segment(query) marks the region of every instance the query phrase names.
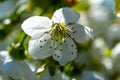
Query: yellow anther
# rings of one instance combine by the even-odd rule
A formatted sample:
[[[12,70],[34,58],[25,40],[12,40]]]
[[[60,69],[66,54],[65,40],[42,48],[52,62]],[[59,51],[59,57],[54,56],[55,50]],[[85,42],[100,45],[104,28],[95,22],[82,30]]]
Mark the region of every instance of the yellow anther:
[[[59,40],[57,41],[62,42],[63,37],[66,35],[67,31],[67,27],[63,24],[56,23],[52,25],[52,27],[51,34],[53,35],[51,35],[54,41],[55,40]]]

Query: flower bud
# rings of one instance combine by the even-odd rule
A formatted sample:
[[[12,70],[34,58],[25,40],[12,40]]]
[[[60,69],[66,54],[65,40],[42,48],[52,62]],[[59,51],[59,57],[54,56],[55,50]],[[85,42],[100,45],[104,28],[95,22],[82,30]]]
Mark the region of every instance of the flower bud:
[[[14,45],[16,44],[11,44],[9,49],[9,53],[12,59],[19,60],[24,60],[26,57],[24,51],[24,47],[22,46],[19,45],[21,44],[18,44]]]

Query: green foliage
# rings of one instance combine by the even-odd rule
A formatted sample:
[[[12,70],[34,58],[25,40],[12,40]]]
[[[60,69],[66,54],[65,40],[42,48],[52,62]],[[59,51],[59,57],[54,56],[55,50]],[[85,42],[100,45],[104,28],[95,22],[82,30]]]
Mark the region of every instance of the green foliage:
[[[115,13],[117,16],[118,11],[119,13],[120,5],[120,0],[115,0]]]

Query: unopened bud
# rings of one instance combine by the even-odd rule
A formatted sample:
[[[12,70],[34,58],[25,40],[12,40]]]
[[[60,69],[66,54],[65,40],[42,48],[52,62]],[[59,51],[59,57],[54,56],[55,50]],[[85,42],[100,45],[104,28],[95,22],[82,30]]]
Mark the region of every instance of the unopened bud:
[[[11,44],[9,49],[9,53],[12,59],[19,60],[24,60],[26,57],[24,51],[24,47],[22,46],[19,45],[21,44],[18,44],[14,45],[16,44]]]

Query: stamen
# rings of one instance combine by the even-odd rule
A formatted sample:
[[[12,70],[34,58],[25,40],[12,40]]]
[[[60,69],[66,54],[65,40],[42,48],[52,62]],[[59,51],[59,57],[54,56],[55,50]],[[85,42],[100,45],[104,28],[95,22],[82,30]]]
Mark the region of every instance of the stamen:
[[[65,37],[66,37],[66,35],[62,36]]]
[[[54,50],[57,50],[57,48],[54,48]]]
[[[58,42],[56,41],[54,41],[54,50],[57,50],[58,46]]]
[[[50,49],[54,49],[54,45],[55,47],[54,43],[54,42],[55,41],[51,40],[50,47]]]
[[[67,27],[67,31],[68,30],[71,32],[73,32],[73,28],[71,28],[71,29]]]
[[[66,25],[57,23],[54,23],[52,26],[51,35],[54,40],[57,41],[61,42],[63,38],[66,34],[67,33],[67,29]]]
[[[39,41],[42,42],[42,40]]]
[[[64,40],[64,43],[66,43],[66,40]]]
[[[52,46],[49,47],[52,49]]]
[[[43,46],[40,46],[41,49]]]
[[[71,44],[71,48],[72,47],[75,45]]]
[[[58,41],[58,39],[55,40]]]
[[[49,34],[52,36],[52,33]]]
[[[51,40],[53,40],[53,37],[51,37]]]
[[[57,56],[58,59],[60,56]]]
[[[47,41],[45,38],[44,41]]]
[[[72,55],[75,53],[71,52]]]
[[[65,38],[67,36],[67,32],[68,28],[67,29],[66,25],[58,23],[53,23],[51,31],[49,32],[51,36],[51,40],[54,40],[51,42],[53,42],[51,46],[50,44],[50,48],[53,48],[55,50],[60,49],[61,52],[62,50],[62,46],[60,45],[64,45],[62,44],[66,42],[66,40],[64,40],[64,36]],[[71,28],[70,30],[72,31]],[[53,45],[54,43],[54,47]],[[60,47],[59,48],[59,46],[60,46]],[[60,56],[59,55],[59,57],[60,57]]]
[[[71,31],[74,33],[76,33],[76,30]]]
[[[62,52],[62,49],[59,50]]]
[[[56,54],[53,55],[58,56]]]

